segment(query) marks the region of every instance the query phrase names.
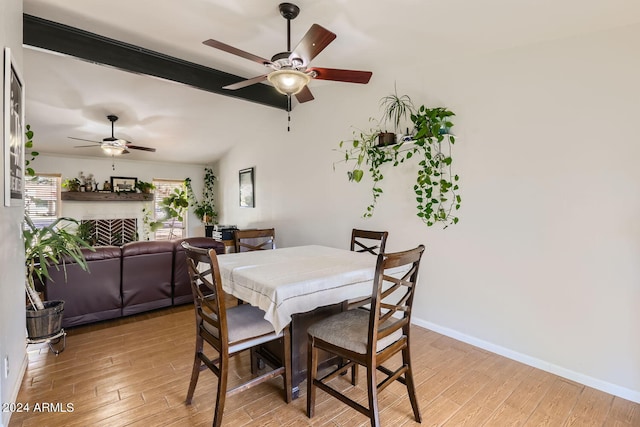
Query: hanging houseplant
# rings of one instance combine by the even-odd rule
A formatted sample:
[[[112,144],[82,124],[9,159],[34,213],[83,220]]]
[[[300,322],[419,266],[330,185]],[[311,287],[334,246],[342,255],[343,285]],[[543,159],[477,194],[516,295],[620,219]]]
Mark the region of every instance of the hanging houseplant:
[[[204,178],[204,185],[202,195],[202,199],[198,201],[193,191],[191,184],[191,178],[186,178],[185,183],[190,203],[193,207],[195,216],[202,221],[206,225],[216,224],[218,213],[215,206],[215,197],[214,188],[217,177],[213,174],[213,170],[208,167],[204,169],[205,173]]]
[[[415,109],[407,95],[400,97],[395,94],[382,99],[399,100],[409,104],[405,106],[404,115],[409,111],[414,133],[412,141],[404,140],[390,147],[378,145],[379,129],[373,128],[368,131],[356,132],[352,141],[340,141],[339,148],[344,154],[343,161],[354,165],[347,173],[349,181],[361,182],[367,169],[372,180],[372,202],[366,209],[363,217],[369,217],[373,215],[378,198],[384,193],[381,184],[384,176],[380,167],[389,162],[394,168],[406,163],[411,159],[418,162],[418,171],[413,190],[415,195],[417,215],[428,227],[440,222],[445,228],[451,224],[455,224],[460,220],[454,213],[460,208],[461,198],[459,194],[459,176],[452,171],[452,148],[456,137],[449,132],[454,123],[450,120],[454,113],[443,107],[428,108],[423,105]]]

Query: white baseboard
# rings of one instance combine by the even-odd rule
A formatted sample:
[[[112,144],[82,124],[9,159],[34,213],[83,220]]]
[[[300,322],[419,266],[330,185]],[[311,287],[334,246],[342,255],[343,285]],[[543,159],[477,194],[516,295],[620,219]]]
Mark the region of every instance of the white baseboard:
[[[10,402],[16,403],[17,399],[24,377],[24,375],[28,366],[28,354],[25,348],[24,356],[21,364],[19,368],[19,373],[18,378],[11,393],[11,398]],[[9,415],[6,419],[6,425],[9,425],[12,413],[9,411]],[[0,420],[0,427],[3,427],[2,420]]]
[[[491,352],[525,364],[554,374],[607,393],[614,395],[633,402],[640,403],[640,391],[633,390],[595,378],[589,376],[545,361],[468,335],[459,332],[421,319],[412,318],[412,323],[416,325]]]

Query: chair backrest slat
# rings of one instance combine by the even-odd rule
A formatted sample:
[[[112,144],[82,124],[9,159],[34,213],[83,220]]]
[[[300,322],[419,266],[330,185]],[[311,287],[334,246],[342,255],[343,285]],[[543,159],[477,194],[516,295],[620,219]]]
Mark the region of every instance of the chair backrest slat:
[[[189,245],[186,241],[182,245],[185,251],[195,308],[198,328],[204,328],[202,332],[207,334],[213,347],[220,351],[226,351],[228,344],[228,336],[225,300],[217,257],[214,249],[204,249]],[[209,328],[204,327],[203,322],[209,324]]]
[[[408,335],[415,288],[417,281],[419,266],[425,247],[421,245],[412,250],[387,254],[382,253],[378,255],[370,308],[369,329],[369,343],[374,343],[402,328],[404,335]],[[369,355],[376,351],[378,345],[374,344],[368,346]]]
[[[268,229],[236,230],[234,232],[235,248],[236,252],[243,252],[250,251],[275,249],[275,228],[270,228]]]
[[[358,252],[367,252],[376,255],[385,251],[386,241],[388,236],[388,232],[352,229],[351,244],[350,250]]]

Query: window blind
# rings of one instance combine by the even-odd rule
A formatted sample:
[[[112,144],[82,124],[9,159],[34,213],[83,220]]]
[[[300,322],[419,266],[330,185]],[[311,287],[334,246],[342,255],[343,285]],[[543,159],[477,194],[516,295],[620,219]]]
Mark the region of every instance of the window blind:
[[[24,198],[25,204],[25,211],[30,217],[36,226],[40,227],[49,225],[55,221],[60,215],[60,198],[61,174],[40,174],[33,177],[27,177],[25,180]]]

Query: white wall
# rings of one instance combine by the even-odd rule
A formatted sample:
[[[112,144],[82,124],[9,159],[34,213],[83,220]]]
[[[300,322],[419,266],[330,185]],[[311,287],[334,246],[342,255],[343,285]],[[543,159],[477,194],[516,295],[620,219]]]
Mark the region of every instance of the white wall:
[[[32,163],[37,173],[57,173],[62,174],[62,179],[78,177],[79,172],[83,172],[85,176],[92,172],[101,189],[104,181],[110,181],[111,176],[135,177],[142,181],[150,182],[154,179],[183,180],[189,176],[192,180],[192,187],[199,200],[202,194],[204,171],[205,165],[172,164],[153,162],[131,161],[121,157],[113,160],[109,157],[79,157],[73,158],[42,154]],[[138,218],[139,234],[142,238],[142,209],[145,205],[152,209],[152,202],[137,202],[133,201],[121,202],[92,202],[62,201],[62,216],[83,219]],[[204,236],[204,228],[202,223],[190,212],[187,220],[188,236]],[[46,136],[38,135],[34,128],[34,149],[45,149],[40,147],[46,147]]]
[[[24,256],[20,226],[23,214],[23,205],[6,207],[0,202],[0,273],[0,299],[2,306],[0,310],[0,402],[12,402],[16,399],[25,365],[25,304],[16,304],[15,301],[25,301],[24,283]],[[22,71],[22,0],[2,0],[0,4],[0,48],[10,47],[18,69]],[[10,413],[2,412],[0,416],[0,427],[8,424]],[[7,356],[9,360],[9,375],[5,378],[3,362]],[[4,163],[0,162],[0,176],[5,177]],[[0,123],[0,135],[4,135],[4,125]],[[0,192],[4,201],[4,185]],[[4,78],[2,85],[4,95]]]
[[[640,114],[640,59],[637,54],[640,25],[429,66],[418,59],[402,58],[394,74],[375,74],[369,86],[312,82],[315,101],[294,108],[291,133],[286,132],[284,113],[267,109],[259,119],[263,138],[240,142],[218,165],[221,188],[222,222],[246,226],[276,226],[279,247],[315,243],[347,248],[351,227],[389,230],[388,250],[392,251],[427,244],[414,313],[416,323],[640,403],[640,206],[637,119]],[[454,164],[461,176],[462,222],[445,230],[425,227],[415,215],[412,189],[413,171],[384,170],[384,192],[374,218],[365,221],[360,217],[369,200],[369,183],[347,183],[344,164],[331,165],[341,157],[334,150],[339,140],[351,137],[351,126],[366,127],[369,116],[378,116],[377,100],[392,91],[395,80],[400,93],[409,93],[417,104],[445,105],[457,113],[455,132],[458,136]],[[238,169],[256,166],[256,208],[238,208]]]

